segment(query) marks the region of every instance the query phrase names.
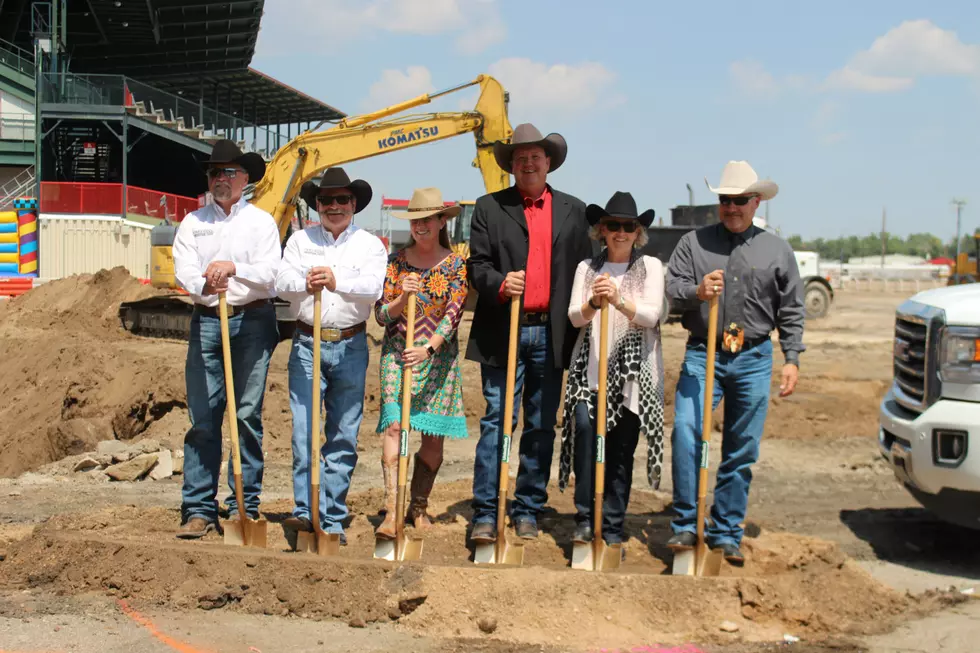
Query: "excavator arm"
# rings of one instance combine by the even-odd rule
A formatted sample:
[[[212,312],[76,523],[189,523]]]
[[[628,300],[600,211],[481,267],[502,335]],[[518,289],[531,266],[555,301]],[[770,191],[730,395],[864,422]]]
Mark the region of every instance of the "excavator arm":
[[[482,75],[475,80],[438,93],[426,94],[400,104],[373,113],[346,119],[335,127],[324,131],[303,133],[281,148],[267,165],[265,176],[256,184],[251,202],[274,216],[280,231],[280,237],[284,238],[295,207],[295,200],[303,184],[328,168],[469,133],[474,135],[478,152],[472,164],[480,170],[488,193],[507,188],[510,183],[509,173],[497,166],[491,147],[496,140],[509,141],[512,132],[506,113],[506,94],[498,81],[490,76]],[[481,91],[475,110],[470,112],[420,114],[389,118],[408,109],[426,104],[437,98],[479,84]]]

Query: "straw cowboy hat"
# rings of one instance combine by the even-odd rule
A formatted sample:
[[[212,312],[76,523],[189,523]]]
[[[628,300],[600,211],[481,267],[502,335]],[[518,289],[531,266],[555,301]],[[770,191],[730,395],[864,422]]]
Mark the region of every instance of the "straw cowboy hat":
[[[461,211],[461,205],[445,206],[439,188],[429,187],[414,190],[413,194],[408,204],[407,211],[392,211],[392,215],[398,218],[410,220],[425,218],[431,216],[440,215],[450,218],[458,216]]]
[[[629,192],[616,191],[603,208],[595,204],[588,204],[586,211],[586,217],[590,225],[595,225],[602,217],[606,216],[623,219],[631,219],[639,221],[642,226],[649,227],[652,223],[656,212],[651,208],[639,215],[635,200]]]
[[[729,161],[723,169],[718,187],[712,187],[705,176],[705,182],[711,192],[721,195],[731,195],[758,194],[762,200],[771,200],[778,192],[778,184],[768,180],[759,180],[757,174],[747,161]]]
[[[318,191],[324,189],[349,189],[356,201],[355,214],[361,212],[370,202],[373,196],[373,191],[368,182],[358,179],[351,181],[344,169],[339,167],[333,167],[324,171],[318,187],[310,187],[311,182],[306,182],[301,189],[301,195],[307,204],[315,208]]]
[[[528,123],[516,126],[510,144],[500,141],[495,142],[493,148],[495,159],[501,169],[510,172],[513,153],[517,148],[524,146],[541,146],[550,158],[550,165],[549,172],[556,170],[561,166],[567,156],[567,143],[562,135],[555,133],[551,133],[546,137],[533,125]]]
[[[265,162],[259,154],[253,152],[243,153],[233,141],[226,139],[221,139],[214,144],[210,158],[202,162],[205,169],[217,165],[234,163],[242,166],[247,173],[249,183],[255,183],[263,178],[266,167]]]

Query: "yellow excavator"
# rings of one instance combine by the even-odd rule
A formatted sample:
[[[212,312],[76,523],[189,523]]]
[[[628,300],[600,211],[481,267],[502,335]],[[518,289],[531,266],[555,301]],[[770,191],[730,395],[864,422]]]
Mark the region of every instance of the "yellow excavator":
[[[328,130],[303,132],[280,149],[267,164],[265,176],[254,185],[249,202],[273,215],[279,228],[281,240],[285,241],[304,184],[328,168],[470,133],[474,135],[477,151],[472,165],[480,170],[487,193],[510,187],[510,174],[498,166],[493,155],[493,142],[510,142],[512,129],[507,116],[508,95],[498,81],[489,75],[480,75],[474,80],[436,93],[426,94],[372,113],[347,118]],[[187,338],[193,306],[187,296],[176,293],[120,305],[119,316],[124,328],[136,334],[157,337]],[[171,225],[160,225],[151,232],[152,261],[151,282],[154,287],[177,290],[171,245],[177,228]],[[480,95],[473,111],[423,114],[396,115],[439,98],[475,86],[480,86]],[[473,202],[461,202],[465,207],[454,228],[455,249],[468,254],[469,219],[472,215]],[[292,326],[285,303],[277,302],[281,339],[291,338]]]

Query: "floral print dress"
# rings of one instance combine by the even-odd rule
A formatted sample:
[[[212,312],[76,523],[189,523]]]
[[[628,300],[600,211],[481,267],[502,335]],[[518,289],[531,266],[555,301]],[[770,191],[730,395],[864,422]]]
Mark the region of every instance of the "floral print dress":
[[[424,347],[436,333],[446,340],[433,356],[413,368],[411,411],[410,415],[411,429],[432,436],[464,438],[468,435],[462,400],[462,380],[458,360],[459,346],[457,330],[463,313],[468,288],[465,259],[453,252],[437,265],[429,269],[416,268],[408,263],[403,249],[390,257],[382,296],[375,305],[375,318],[385,328],[380,363],[381,407],[377,432],[382,434],[391,423],[401,421],[402,353],[404,349],[407,324],[407,308],[394,319],[388,314],[387,304],[399,297],[402,277],[414,272],[420,276],[420,289],[417,295],[415,330],[415,345]]]

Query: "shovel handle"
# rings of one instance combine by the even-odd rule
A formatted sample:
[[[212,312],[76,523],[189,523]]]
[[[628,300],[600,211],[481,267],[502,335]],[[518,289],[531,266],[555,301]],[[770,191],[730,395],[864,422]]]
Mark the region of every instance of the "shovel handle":
[[[602,508],[604,492],[604,472],[605,448],[607,421],[607,386],[608,364],[608,339],[609,319],[608,298],[602,298],[600,308],[600,337],[598,363],[598,376],[596,422],[596,442],[594,492],[594,542],[596,547],[601,546],[602,538]]]
[[[507,362],[504,403],[503,428],[503,437],[498,484],[497,525],[497,541],[498,552],[503,550],[505,525],[506,505],[509,482],[509,462],[512,445],[512,427],[514,407],[514,390],[516,378],[516,361],[517,357],[521,296],[512,296],[510,303],[510,313]]]
[[[410,421],[412,392],[413,371],[412,367],[403,365],[399,459],[397,478],[396,507],[396,559],[400,559],[401,550],[404,546],[404,531],[406,512],[405,500],[408,471],[408,436],[411,429]],[[415,326],[417,302],[416,293],[412,292],[408,296],[406,320],[405,348],[413,347],[415,340]]]
[[[320,460],[321,380],[321,351],[322,343],[321,338],[322,324],[322,289],[318,288],[314,290],[313,325],[312,398],[310,430],[310,464],[309,468],[311,493],[310,500],[310,519],[314,526],[314,532],[319,533],[322,529],[319,516]]]
[[[234,488],[239,518],[242,530],[242,540],[244,544],[248,545],[247,529],[245,523],[247,518],[243,495],[240,446],[237,419],[237,412],[231,355],[227,300],[225,292],[220,292],[219,297],[219,314],[225,381],[225,388],[231,444],[229,456],[233,472]]]
[[[695,565],[698,575],[708,554],[704,536],[709,459],[709,451],[712,421],[716,348],[719,307],[717,297],[711,297],[709,308],[705,380],[703,404],[697,506],[697,543]]]

